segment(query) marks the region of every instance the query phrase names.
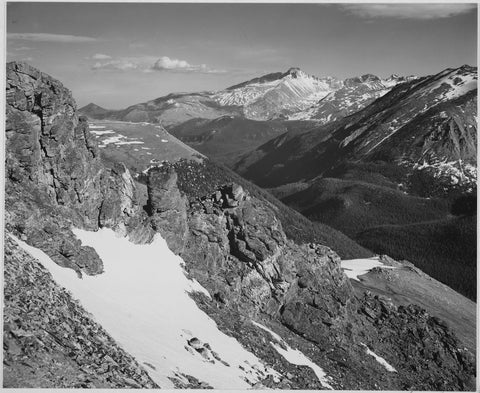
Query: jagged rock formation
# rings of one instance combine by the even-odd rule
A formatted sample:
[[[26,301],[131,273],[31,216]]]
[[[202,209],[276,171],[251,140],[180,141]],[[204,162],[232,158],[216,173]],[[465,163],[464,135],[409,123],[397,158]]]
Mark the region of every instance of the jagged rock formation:
[[[70,267],[81,273],[94,274],[102,272],[102,263],[93,250],[82,246],[69,230],[72,225],[91,230],[104,226],[115,228],[124,233],[138,225],[141,207],[136,204],[133,180],[123,164],[116,165],[112,170],[107,170],[101,162],[95,138],[90,134],[85,118],[78,118],[75,103],[69,91],[54,79],[23,63],[8,63],[7,68],[6,174],[6,191],[7,229],[12,230],[30,243],[43,249],[60,265]]]
[[[311,369],[289,363],[272,347],[268,333],[253,326],[252,320],[261,321],[283,335],[282,349],[288,345],[297,348],[324,367],[334,387],[346,389],[467,389],[473,387],[474,363],[469,352],[463,350],[454,335],[439,321],[417,307],[397,307],[385,299],[367,295],[363,298],[356,296],[350,282],[341,270],[337,254],[325,246],[314,244],[299,245],[288,239],[276,214],[275,207],[237,184],[210,185],[211,192],[196,186],[196,180],[209,178],[200,169],[186,180],[178,175],[179,165],[165,164],[149,170],[146,187],[136,184],[123,164],[107,169],[102,163],[86,123],[77,117],[71,95],[60,83],[24,64],[11,62],[7,67],[7,181],[6,186],[7,230],[44,251],[58,264],[88,274],[100,274],[103,266],[95,251],[80,244],[71,231],[72,226],[93,230],[106,225],[136,242],[147,242],[159,231],[173,250],[182,256],[189,274],[200,282],[212,296],[196,295],[199,306],[215,319],[221,329],[235,337],[268,365],[277,367],[284,374],[281,379],[268,378],[255,387],[305,388],[320,389],[326,386]],[[91,381],[93,386],[150,386],[151,381],[107,338],[108,350],[102,345],[93,348],[115,354],[109,356],[122,367],[107,369],[104,377]],[[47,316],[58,313],[55,302],[69,305],[70,299],[52,285],[47,274],[44,283],[55,293],[51,296],[37,290],[43,271],[10,243],[12,267],[21,265],[36,272],[26,272],[28,283],[51,308]],[[38,384],[34,377],[24,377],[21,361],[27,341],[19,340],[18,328],[14,326],[7,334],[5,351],[14,348],[7,359],[11,377],[10,384]],[[74,352],[75,364],[65,358],[63,338],[50,356],[39,348],[35,361],[40,375],[46,370],[57,370],[46,364],[52,356],[57,356],[59,363],[74,371],[84,366],[82,353]],[[29,321],[28,329],[53,329],[50,321],[30,322],[27,312],[15,317],[15,303],[27,301],[35,307],[36,297],[19,299],[13,295],[6,297],[8,322]],[[383,370],[373,356],[365,356],[365,346],[386,358],[398,372]],[[74,333],[81,328],[78,315],[84,315],[79,307],[69,311]],[[63,382],[52,380],[51,384],[57,386],[75,386],[77,380],[67,378]],[[188,378],[189,386],[208,387],[193,378]],[[6,278],[14,283],[22,279],[14,272]],[[37,309],[33,315],[44,316],[43,311]]]
[[[175,222],[185,219],[189,229],[181,256],[185,260],[189,274],[197,279],[212,295],[213,301],[198,299],[201,305],[229,335],[237,330],[236,338],[249,348],[255,347],[254,339],[243,333],[250,319],[268,321],[300,348],[309,344],[309,354],[327,368],[329,374],[336,378],[337,388],[352,389],[365,388],[434,389],[467,388],[472,382],[470,375],[473,371],[471,354],[458,346],[458,341],[443,323],[417,306],[397,306],[388,299],[366,294],[364,298],[356,297],[349,281],[341,270],[338,256],[331,250],[318,244],[296,245],[287,239],[273,209],[236,184],[229,184],[208,195],[199,198],[190,193],[188,205],[178,211],[178,206],[169,210],[169,215],[176,215]],[[399,355],[389,359],[399,374],[387,373],[380,378],[365,369],[362,343],[377,353]],[[170,196],[185,188],[174,174],[174,165],[165,164],[149,172],[149,183],[162,181],[157,187],[165,189]],[[298,388],[319,388],[313,376],[305,376],[295,382],[289,381],[288,386]],[[265,347],[256,348],[256,355],[273,362],[272,355]],[[341,372],[342,367],[348,367],[350,376]],[[335,353],[334,360],[324,354]],[[172,239],[171,244],[176,248],[176,241]],[[426,359],[419,353],[428,353]]]

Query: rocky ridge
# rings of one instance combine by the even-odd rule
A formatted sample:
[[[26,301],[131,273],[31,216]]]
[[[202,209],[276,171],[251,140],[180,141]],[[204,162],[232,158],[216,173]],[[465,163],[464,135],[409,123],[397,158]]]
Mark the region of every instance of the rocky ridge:
[[[283,331],[282,336],[325,367],[338,388],[355,389],[359,388],[442,389],[457,379],[448,377],[451,368],[463,375],[461,384],[456,387],[463,390],[468,384],[469,353],[462,348],[454,349],[459,342],[440,321],[417,306],[397,306],[388,299],[366,294],[363,298],[355,296],[351,284],[341,270],[338,256],[326,247],[314,244],[296,245],[286,238],[281,225],[275,217],[273,210],[236,184],[230,184],[219,188],[211,194],[199,198],[191,194],[185,210],[170,212],[180,217],[187,217],[188,232],[181,255],[191,276],[196,278],[212,295],[213,303],[200,296],[198,302],[228,334],[232,334],[249,349],[257,346],[253,353],[269,362],[278,362],[278,358],[244,332],[251,320],[258,320],[275,327],[276,332]],[[366,370],[362,344],[368,345],[375,353],[396,353],[406,364],[389,359],[400,374],[387,373],[379,379]],[[165,164],[148,174],[158,179],[163,178],[153,172],[162,171],[164,182],[174,189],[183,189],[171,165]],[[292,388],[320,388],[312,377],[304,376],[298,379],[282,381]],[[419,353],[429,353],[427,359],[416,358]],[[291,372],[291,366],[282,365],[285,372]],[[349,377],[342,371],[342,367],[348,367]],[[413,343],[407,346],[403,340]],[[328,353],[338,354],[331,358]],[[443,385],[445,378],[450,381]]]
[[[149,238],[148,231],[141,230],[142,212],[136,201],[135,189],[129,172],[121,162],[111,170],[105,168],[101,161],[95,138],[90,134],[86,120],[77,116],[75,103],[70,92],[57,81],[24,63],[8,63],[7,69],[6,172],[6,228],[33,245],[42,249],[61,266],[71,267],[79,273],[95,274],[102,272],[102,263],[93,250],[82,246],[69,229],[71,225],[95,231],[99,226],[113,227],[123,233],[131,232],[138,227],[137,236],[139,241]]]

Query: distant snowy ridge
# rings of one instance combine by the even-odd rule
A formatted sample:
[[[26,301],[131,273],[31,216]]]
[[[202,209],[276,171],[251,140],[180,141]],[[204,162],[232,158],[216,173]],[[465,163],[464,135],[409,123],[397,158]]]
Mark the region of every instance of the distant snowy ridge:
[[[363,103],[369,100],[375,99],[385,94],[398,83],[410,80],[415,77],[404,77],[392,76],[386,79],[382,79],[370,74],[343,80],[333,77],[318,78],[307,74],[299,69],[293,68],[275,78],[257,78],[251,81],[214,94],[213,99],[221,106],[239,106],[243,107],[244,114],[247,118],[261,120],[282,116],[291,120],[304,120],[313,118],[324,120],[317,112],[319,111],[318,105],[323,106],[322,99],[327,103],[334,102],[340,112],[354,103],[359,109]],[[336,94],[337,90],[341,94]]]

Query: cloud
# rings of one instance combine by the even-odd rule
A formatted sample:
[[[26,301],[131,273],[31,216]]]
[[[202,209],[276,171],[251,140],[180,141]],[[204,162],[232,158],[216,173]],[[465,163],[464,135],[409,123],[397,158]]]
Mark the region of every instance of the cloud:
[[[189,72],[208,73],[224,73],[227,71],[221,70],[213,69],[209,67],[205,64],[195,65],[190,64],[186,61],[163,56],[156,61],[151,68],[152,70],[159,71]]]
[[[38,33],[7,33],[7,39],[14,40],[21,40],[39,42],[46,42],[69,43],[78,43],[93,42],[98,40],[92,37],[81,36],[69,35],[58,34]]]
[[[226,71],[211,68],[204,64],[198,65],[193,65],[184,60],[175,59],[165,56],[159,58],[151,56],[149,56],[106,58],[101,57],[108,55],[97,54],[88,59],[98,60],[91,66],[91,70],[121,71],[128,71],[147,72],[145,73],[162,71],[169,72],[199,73],[212,74],[225,73]]]
[[[94,70],[107,70],[128,71],[135,70],[139,68],[139,64],[137,62],[127,59],[117,59],[119,60],[114,60],[103,62],[96,62],[91,68]]]
[[[456,3],[446,4],[400,4],[342,4],[340,7],[355,15],[365,18],[371,18],[380,17],[406,19],[430,19],[445,18],[461,14],[466,13],[477,8],[477,4],[462,4]]]
[[[25,51],[32,50],[32,48],[24,46],[20,46],[22,47],[12,48],[16,51]]]
[[[91,58],[91,59],[98,60],[104,60],[111,59],[112,57],[108,55],[99,53],[92,55]]]

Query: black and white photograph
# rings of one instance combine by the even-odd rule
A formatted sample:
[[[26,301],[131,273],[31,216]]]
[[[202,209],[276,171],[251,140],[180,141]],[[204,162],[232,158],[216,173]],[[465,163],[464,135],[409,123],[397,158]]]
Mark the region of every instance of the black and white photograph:
[[[6,391],[33,389],[214,389],[218,391],[275,390],[408,391],[477,391],[477,113],[478,2],[403,3],[253,2],[51,2],[3,1],[4,83],[2,149],[2,293],[3,361],[0,384]]]

